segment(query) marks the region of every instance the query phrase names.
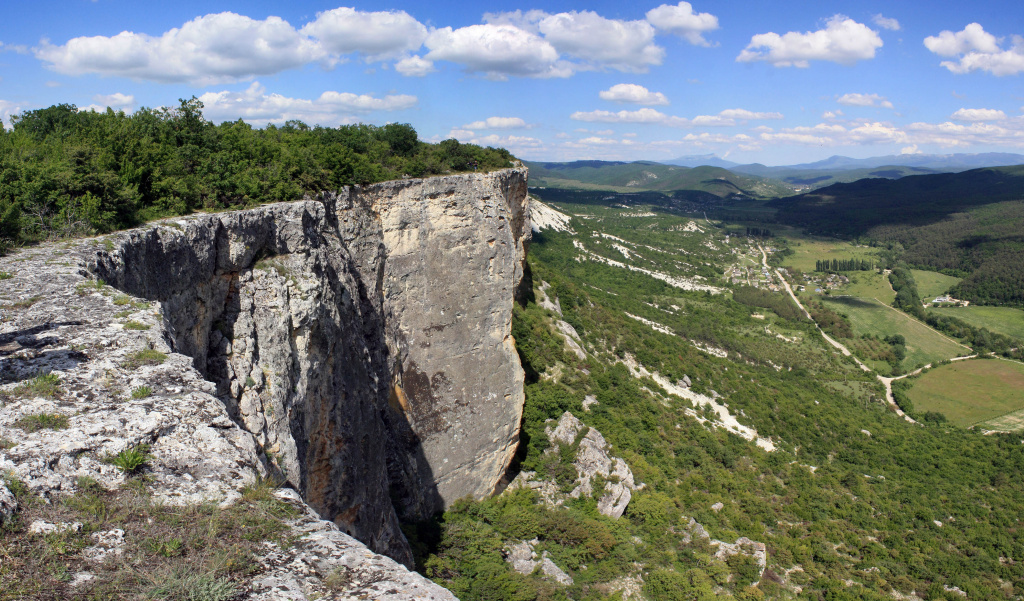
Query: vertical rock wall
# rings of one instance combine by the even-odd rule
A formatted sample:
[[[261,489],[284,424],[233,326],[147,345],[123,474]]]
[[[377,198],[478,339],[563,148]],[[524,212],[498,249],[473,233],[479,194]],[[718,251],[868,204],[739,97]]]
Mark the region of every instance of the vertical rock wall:
[[[214,384],[236,422],[251,432],[268,459],[319,513],[376,550],[408,563],[411,556],[397,523],[396,512],[419,518],[467,494],[482,497],[492,492],[516,448],[523,401],[523,376],[510,334],[512,298],[521,278],[529,229],[525,170],[392,182],[343,190],[316,201],[277,204],[239,212],[182,219],[173,227],[154,227],[125,233],[113,252],[100,252],[92,270],[107,283],[138,296],[161,301],[173,349],[192,357],[194,366]]]

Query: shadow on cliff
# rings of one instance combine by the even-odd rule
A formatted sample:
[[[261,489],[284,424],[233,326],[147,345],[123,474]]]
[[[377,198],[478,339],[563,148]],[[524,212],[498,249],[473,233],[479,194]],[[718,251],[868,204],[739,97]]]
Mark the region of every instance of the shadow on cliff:
[[[316,312],[302,334],[317,340],[315,361],[305,358],[311,370],[302,385],[287,393],[286,426],[294,440],[298,474],[287,474],[289,483],[323,517],[376,551],[411,567],[413,556],[399,522],[423,521],[444,507],[421,443],[404,412],[389,405],[392,364],[379,297],[366,287],[373,274],[361,274],[348,249],[311,227],[301,229],[311,248],[326,250],[330,258],[307,274],[321,279],[321,285],[334,291],[341,329],[326,322],[329,311]],[[192,357],[194,366],[216,386],[235,424],[259,438],[265,433],[250,431],[230,390],[252,385],[246,375],[229,370],[225,341],[233,338],[242,293],[238,275],[255,268],[256,257],[276,257],[289,250],[272,237],[254,238],[246,264],[227,263],[224,250],[246,234],[232,231],[227,219],[209,224],[216,232],[208,244],[191,244],[188,238],[160,230],[124,242],[116,252],[99,254],[93,269],[95,275],[126,293],[162,302],[168,341],[174,351]],[[278,340],[290,348],[273,350],[291,357],[289,371],[295,374],[300,359],[295,344],[296,331]],[[274,343],[272,338],[251,340],[258,348],[253,364],[270,361],[271,351],[258,346]],[[267,470],[277,478],[286,475],[261,453]],[[281,328],[289,329],[292,322],[285,313]],[[252,297],[253,306],[267,301]]]

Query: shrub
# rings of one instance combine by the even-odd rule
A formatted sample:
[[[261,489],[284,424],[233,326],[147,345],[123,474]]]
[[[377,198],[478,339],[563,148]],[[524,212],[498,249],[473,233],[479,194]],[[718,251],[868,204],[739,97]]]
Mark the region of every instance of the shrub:
[[[127,322],[122,327],[127,330],[148,330],[151,326],[142,323],[137,321],[132,320]]]

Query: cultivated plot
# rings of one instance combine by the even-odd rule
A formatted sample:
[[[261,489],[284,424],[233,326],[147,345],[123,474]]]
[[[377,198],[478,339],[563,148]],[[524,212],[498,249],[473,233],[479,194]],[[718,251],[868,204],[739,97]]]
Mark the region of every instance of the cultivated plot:
[[[903,335],[906,341],[906,357],[902,364],[906,370],[970,353],[969,349],[944,336],[922,323],[901,312],[872,299],[840,296],[822,296],[821,299],[834,311],[847,315],[856,335],[870,335],[882,338],[897,334]]]
[[[907,394],[918,412],[937,411],[945,415],[950,422],[956,425],[966,427],[979,424],[983,429],[1002,430],[1020,429],[1024,424],[1024,392],[1024,364],[999,359],[977,359],[956,362],[927,371],[915,381]]]
[[[914,270],[911,271],[917,286],[918,292],[920,297],[923,301],[928,302],[939,296],[945,295],[950,288],[960,282],[961,278],[950,276],[932,271]]]
[[[929,309],[929,312],[957,318],[976,326],[986,328],[993,332],[1006,335],[1024,340],[1024,310],[1007,307],[971,306],[967,307],[940,307]]]

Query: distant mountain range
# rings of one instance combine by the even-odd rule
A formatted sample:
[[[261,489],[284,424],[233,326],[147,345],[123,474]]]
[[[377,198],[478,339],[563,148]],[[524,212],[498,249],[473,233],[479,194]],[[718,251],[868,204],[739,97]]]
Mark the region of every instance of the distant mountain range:
[[[866,178],[897,179],[911,175],[959,172],[979,168],[1024,164],[1024,155],[1011,153],[984,153],[972,154],[961,153],[948,155],[918,154],[891,155],[859,159],[836,155],[820,161],[784,166],[766,166],[762,164],[740,164],[720,158],[713,154],[687,156],[663,162],[667,164],[690,167],[709,165],[724,168],[734,172],[781,180],[801,190],[814,189],[838,183],[851,182]]]
[[[773,179],[733,172],[719,167],[703,166],[692,168],[647,161],[628,162],[598,161],[589,160],[563,163],[547,162],[524,162],[530,170],[530,186],[609,190],[623,192],[646,191],[672,191],[687,190],[705,193],[719,198],[736,197],[768,198],[793,194],[794,187]]]
[[[887,166],[915,167],[940,172],[955,172],[978,168],[1024,164],[1024,155],[1012,153],[959,153],[946,155],[926,154],[912,154],[890,155],[858,159],[837,155],[815,162],[781,166],[766,166],[758,163],[748,164],[740,164],[720,158],[713,154],[687,156],[662,162],[666,164],[690,167],[705,165],[715,166],[764,177],[778,177],[778,173],[793,171],[818,170],[838,171],[843,170],[870,169]]]

